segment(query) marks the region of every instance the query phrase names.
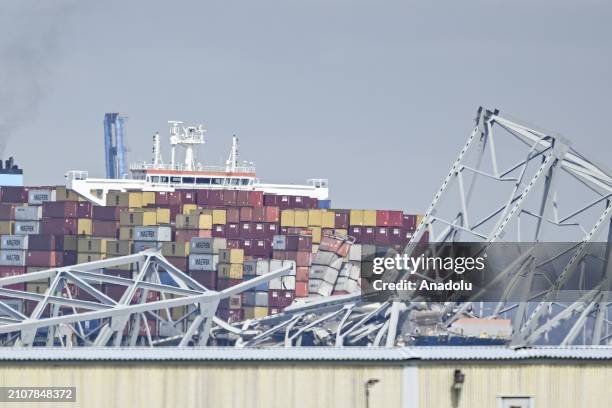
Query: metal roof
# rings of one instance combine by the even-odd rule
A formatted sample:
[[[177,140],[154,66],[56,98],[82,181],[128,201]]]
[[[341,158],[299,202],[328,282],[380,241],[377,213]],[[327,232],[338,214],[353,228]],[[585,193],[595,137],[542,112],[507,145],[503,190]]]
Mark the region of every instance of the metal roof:
[[[563,360],[601,360],[612,361],[612,346],[536,347],[515,349],[501,346],[497,347],[443,347],[437,347],[375,348],[371,347],[356,347],[334,348],[330,347],[270,348],[251,348],[241,349],[226,347],[179,348],[175,347],[151,348],[48,348],[44,347],[24,348],[0,348],[0,361],[157,361],[339,361],[387,361],[391,362],[414,361],[457,361],[546,359]]]

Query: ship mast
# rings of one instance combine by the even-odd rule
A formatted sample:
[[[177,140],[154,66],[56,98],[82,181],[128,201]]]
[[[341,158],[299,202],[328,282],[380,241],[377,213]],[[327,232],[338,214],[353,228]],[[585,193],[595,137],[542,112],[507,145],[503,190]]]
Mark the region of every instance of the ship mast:
[[[238,138],[234,135],[233,134],[232,141],[232,145],[230,153],[227,161],[226,162],[226,172],[235,172],[238,165]]]

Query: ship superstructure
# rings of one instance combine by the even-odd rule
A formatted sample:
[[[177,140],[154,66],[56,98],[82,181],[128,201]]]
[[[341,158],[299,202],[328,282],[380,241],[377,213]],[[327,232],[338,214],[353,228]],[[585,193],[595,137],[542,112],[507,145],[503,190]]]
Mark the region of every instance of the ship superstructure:
[[[67,187],[73,189],[86,198],[100,205],[104,205],[107,192],[112,190],[125,191],[132,190],[155,191],[173,191],[177,189],[227,189],[253,191],[262,191],[269,194],[290,195],[300,195],[324,200],[328,199],[328,179],[309,179],[306,184],[264,184],[257,178],[254,162],[239,161],[238,137],[233,136],[231,149],[225,165],[210,165],[197,162],[196,155],[197,148],[205,143],[204,136],[206,130],[203,125],[185,126],[179,121],[169,121],[170,126],[169,139],[171,148],[169,161],[165,162],[162,155],[160,137],[158,133],[153,136],[152,161],[132,163],[129,168],[129,176],[124,178],[90,178],[88,172],[75,170],[65,174]],[[182,161],[179,157],[182,150]]]

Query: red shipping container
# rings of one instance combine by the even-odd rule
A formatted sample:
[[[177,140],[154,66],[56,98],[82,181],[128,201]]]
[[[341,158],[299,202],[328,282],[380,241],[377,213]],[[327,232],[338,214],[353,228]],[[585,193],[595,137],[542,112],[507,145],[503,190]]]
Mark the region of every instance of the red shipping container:
[[[2,278],[10,276],[21,275],[25,273],[26,271],[26,267],[22,266],[0,266],[0,278]]]
[[[386,226],[395,226],[400,227],[403,223],[403,211],[398,211],[376,210],[376,222],[377,226],[381,227]]]
[[[44,201],[42,207],[42,214],[44,218],[76,218],[78,215],[78,206],[79,202],[73,201],[58,201],[54,202],[48,201]]]
[[[226,225],[225,232],[226,232],[225,237],[229,239],[238,239],[241,237],[240,224],[238,223],[230,223]]]
[[[41,225],[41,231],[43,234],[64,235],[73,235],[77,234],[77,218],[43,218]]]
[[[61,265],[61,252],[51,251],[28,251],[26,257],[26,262],[27,266],[42,267],[55,267]]]
[[[307,208],[315,209],[318,208],[318,199],[316,198],[310,198],[309,196],[308,201],[309,205]]]
[[[335,225],[334,223],[335,228],[345,229],[349,228],[349,211],[347,210],[334,210],[335,212]]]
[[[417,216],[412,214],[403,214],[403,219],[402,226],[410,232],[413,232],[416,228],[416,226]]]
[[[241,249],[242,247],[242,241],[239,239],[227,239],[226,244],[228,249]]]
[[[93,220],[92,225],[92,232],[93,236],[100,237],[118,238],[118,232],[120,227],[118,221],[107,221]]]
[[[14,220],[15,218],[14,214],[16,205],[12,204],[11,204],[4,203],[0,204],[0,220]]]
[[[297,254],[295,261],[296,259],[296,266],[299,267],[310,267],[312,262],[312,253],[310,252],[298,251]]]
[[[240,208],[231,207],[226,209],[226,222],[229,223],[239,223],[240,221]]]
[[[220,224],[216,224],[214,225],[213,226],[212,233],[212,237],[218,237],[222,238],[225,237],[225,225]]]
[[[295,291],[295,297],[299,297],[300,298],[304,297],[308,297],[308,282],[298,281],[296,282]]]
[[[175,230],[175,237],[174,241],[182,243],[190,241],[190,239],[196,237],[209,238],[212,236],[211,231],[207,230]]]
[[[233,190],[224,190],[222,195],[223,197],[223,205],[228,206],[236,206],[237,200],[237,191]]]
[[[264,222],[265,220],[265,207],[255,207],[253,208],[252,217],[252,221],[257,222]]]
[[[169,193],[167,192],[156,192],[155,195],[155,204],[160,205],[169,205]]]
[[[2,186],[0,189],[0,200],[5,203],[26,203],[28,200],[28,195],[26,187],[16,186]]]
[[[230,323],[239,322],[244,320],[244,309],[223,309],[219,308],[217,311],[217,316],[222,320]]]
[[[247,191],[237,191],[236,200],[236,205],[239,206],[249,206],[249,195],[248,197],[249,192]]]
[[[121,211],[125,209],[125,207],[111,206],[93,206],[92,211],[92,217],[94,220],[105,221],[120,221],[120,215]]]
[[[92,218],[92,204],[89,202],[78,202],[77,205],[77,214],[78,218]]]
[[[208,289],[215,290],[217,286],[216,283],[217,279],[217,275],[216,271],[190,271],[189,274],[194,280]]]
[[[209,196],[210,190],[202,189],[198,189],[200,190],[196,190],[196,204],[201,205],[208,205],[209,203]]]
[[[296,281],[301,282],[305,282],[307,283],[309,279],[309,267],[296,267]]]
[[[338,239],[328,236],[324,236],[321,240],[319,247],[319,250],[332,252],[336,252],[341,246],[343,242],[343,240]]]
[[[274,223],[278,223],[280,220],[280,211],[279,207],[275,207],[267,206],[269,207],[265,207],[265,216],[264,220],[265,222]]]
[[[249,221],[249,222],[253,220],[253,208],[249,207],[241,207],[240,210],[240,221]]]
[[[146,303],[153,302],[160,300],[160,296],[159,292],[148,290],[146,296]],[[139,288],[135,291],[134,295],[131,300],[131,303],[138,303],[139,300],[142,293],[143,289]]]
[[[260,207],[264,205],[264,193],[261,191],[252,191],[248,192],[248,205],[252,207]]]
[[[184,272],[188,270],[188,258],[186,257],[175,257],[169,256],[171,257],[165,257],[168,261],[168,262],[174,266],[178,269]]]

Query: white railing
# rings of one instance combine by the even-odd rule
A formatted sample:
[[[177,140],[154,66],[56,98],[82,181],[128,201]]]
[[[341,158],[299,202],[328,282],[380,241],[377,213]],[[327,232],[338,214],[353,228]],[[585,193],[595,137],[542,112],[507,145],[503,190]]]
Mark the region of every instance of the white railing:
[[[184,164],[176,164],[174,165],[168,164],[138,163],[132,163],[130,166],[130,170],[159,170],[182,171],[212,172],[226,172],[226,166],[203,165],[199,164],[194,165],[192,169],[188,170]],[[237,166],[234,172],[245,173],[255,173],[255,166]]]

